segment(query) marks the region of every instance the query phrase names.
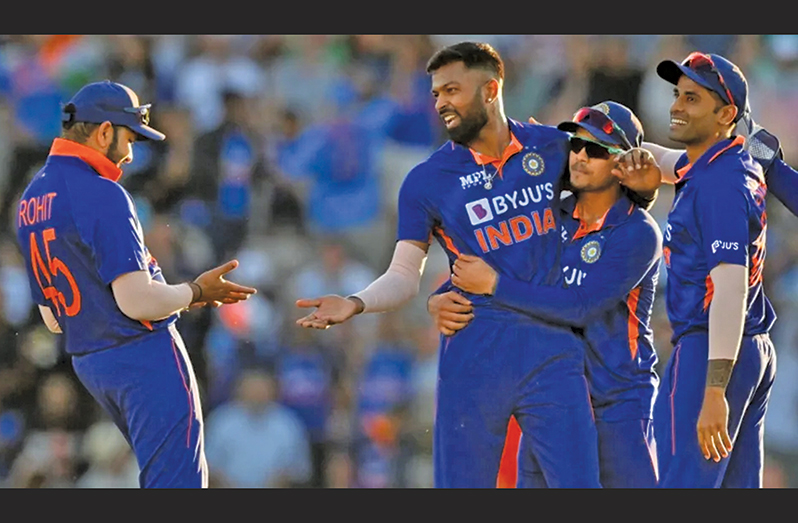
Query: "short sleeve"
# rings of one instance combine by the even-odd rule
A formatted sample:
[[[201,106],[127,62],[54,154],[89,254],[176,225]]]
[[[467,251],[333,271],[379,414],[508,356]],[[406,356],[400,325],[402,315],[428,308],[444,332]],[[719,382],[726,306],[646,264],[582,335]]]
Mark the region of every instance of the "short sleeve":
[[[147,269],[148,255],[143,239],[143,233],[132,198],[125,189],[116,184],[105,184],[99,197],[94,200],[90,219],[81,222],[88,224],[89,231],[81,231],[93,252],[96,267],[104,284],[109,284],[123,274]]]
[[[418,170],[414,169],[407,176],[403,182],[399,192],[398,207],[397,240],[412,240],[422,242],[428,242],[434,225],[434,219],[424,203],[425,199],[423,196],[421,182],[423,177]]]
[[[720,263],[725,263],[748,266],[749,222],[749,203],[746,197],[746,188],[738,175],[729,173],[729,175],[716,183],[708,180],[697,188],[696,201],[696,213],[709,272]]]

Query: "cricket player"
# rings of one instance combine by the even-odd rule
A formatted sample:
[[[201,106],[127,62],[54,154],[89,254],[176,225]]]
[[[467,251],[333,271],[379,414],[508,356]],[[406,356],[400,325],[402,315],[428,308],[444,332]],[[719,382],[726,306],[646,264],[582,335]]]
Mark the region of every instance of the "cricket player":
[[[205,488],[208,484],[203,438],[203,418],[195,375],[185,347],[175,325],[181,310],[210,304],[217,306],[246,299],[256,290],[224,280],[224,276],[238,265],[236,259],[206,272],[192,282],[169,285],[143,242],[143,233],[132,198],[119,183],[123,164],[132,161],[132,144],[137,140],[163,140],[166,136],[148,125],[150,105],[142,105],[130,87],[104,80],[86,85],[63,108],[63,136],[54,140],[47,160],[26,188],[18,204],[16,220],[17,239],[25,260],[32,295],[49,330],[65,335],[65,345],[77,377],[115,422],[133,449],[140,468],[140,485],[144,488]]]
[[[429,244],[434,237],[447,254],[452,266],[461,254],[477,255],[490,263],[499,273],[522,281],[553,284],[563,279],[560,267],[559,182],[568,165],[569,145],[568,134],[553,127],[518,122],[505,117],[502,98],[504,64],[496,51],[487,44],[464,42],[440,50],[427,62],[436,106],[451,140],[408,173],[400,189],[397,243],[389,269],[364,290],[350,297],[328,296],[297,300],[297,306],[316,309],[296,322],[299,326],[324,329],[364,312],[384,312],[401,306],[417,295]],[[584,371],[584,342],[567,327],[537,319],[486,296],[466,294],[478,312],[472,323],[454,335],[441,338],[433,455],[435,487],[495,487],[508,421],[514,415],[524,432],[535,435],[529,446],[551,487],[600,487],[596,433]]]
[[[604,488],[654,488],[657,483],[656,446],[653,433],[652,410],[659,380],[655,370],[657,359],[650,322],[662,248],[662,236],[659,227],[645,209],[650,201],[621,186],[614,172],[618,154],[642,145],[643,127],[630,109],[616,102],[608,101],[578,110],[572,122],[564,122],[557,127],[571,133],[570,171],[564,187],[574,193],[565,199],[561,208],[564,283],[559,286],[539,285],[500,275],[483,260],[463,254],[455,263],[450,285],[473,294],[493,296],[496,301],[542,319],[575,327],[587,341],[587,376],[598,432],[601,483]],[[526,449],[528,437],[524,432],[521,442],[518,463],[521,487],[548,487],[533,455]],[[440,307],[433,304],[429,309],[439,315]]]
[[[762,487],[764,418],[776,370],[776,355],[769,336],[776,315],[761,286],[765,259],[767,222],[765,199],[768,189],[762,166],[745,148],[746,138],[735,129],[750,118],[747,83],[741,69],[720,55],[695,52],[679,63],[667,59],[657,66],[658,75],[674,85],[674,99],[670,111],[670,138],[685,145],[672,168],[676,178],[674,198],[664,233],[663,255],[668,273],[666,305],[673,332],[674,350],[666,366],[654,411],[661,487]],[[767,169],[780,189],[791,187],[787,172],[776,167]],[[780,199],[790,201],[790,196],[782,193]],[[754,132],[751,137],[762,137],[764,133]]]

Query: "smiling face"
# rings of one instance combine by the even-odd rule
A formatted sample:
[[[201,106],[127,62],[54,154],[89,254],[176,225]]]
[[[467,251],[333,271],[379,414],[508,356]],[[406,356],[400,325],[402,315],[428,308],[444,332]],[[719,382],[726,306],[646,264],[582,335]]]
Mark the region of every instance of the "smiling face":
[[[453,142],[466,146],[477,138],[479,134],[489,121],[487,107],[484,101],[487,96],[486,86],[491,80],[491,75],[485,70],[476,68],[468,69],[462,61],[457,61],[442,66],[432,73],[432,94],[436,101],[435,106],[443,122],[449,137]]]
[[[728,115],[733,111],[733,107],[722,102],[719,96],[682,74],[673,90],[674,100],[670,109],[669,139],[690,146],[703,144],[712,140],[730,126]]]

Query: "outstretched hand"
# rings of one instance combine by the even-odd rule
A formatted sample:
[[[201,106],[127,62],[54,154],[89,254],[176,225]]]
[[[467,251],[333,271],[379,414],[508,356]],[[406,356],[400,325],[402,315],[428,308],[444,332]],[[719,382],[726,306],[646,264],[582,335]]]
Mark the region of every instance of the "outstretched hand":
[[[338,295],[327,295],[319,298],[303,299],[297,299],[296,306],[300,308],[315,308],[316,310],[300,319],[296,320],[296,324],[304,328],[326,329],[333,325],[345,322],[358,312],[358,307],[355,301],[348,299]]]
[[[224,276],[239,266],[238,260],[232,260],[225,263],[203,273],[192,282],[200,286],[201,292],[196,302],[192,303],[189,308],[199,307],[207,305],[218,307],[224,304],[230,304],[247,299],[258,291],[254,288],[242,285],[226,280]]]

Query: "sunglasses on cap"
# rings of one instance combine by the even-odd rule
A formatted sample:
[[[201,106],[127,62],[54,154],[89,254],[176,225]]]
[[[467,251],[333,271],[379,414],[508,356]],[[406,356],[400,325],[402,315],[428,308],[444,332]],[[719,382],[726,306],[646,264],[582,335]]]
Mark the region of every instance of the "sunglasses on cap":
[[[730,104],[735,104],[734,99],[729,88],[727,86],[722,75],[715,65],[714,62],[710,56],[704,53],[698,52],[692,52],[681,64],[697,72],[704,73],[708,72],[716,76],[722,88],[724,89],[726,97],[726,102]]]
[[[583,107],[576,112],[572,120],[574,123],[585,123],[602,130],[606,134],[612,136],[617,136],[627,148],[632,149],[633,147],[622,128],[621,128],[605,113],[597,109],[589,107]]]
[[[146,104],[138,107],[134,107],[124,108],[125,112],[134,114],[138,114],[141,125],[148,125],[150,121],[150,112],[151,104]]]
[[[609,159],[611,155],[623,153],[623,149],[615,147],[581,137],[571,136],[569,139],[571,151],[575,154],[579,154],[584,148],[588,157],[588,158],[605,160]]]

